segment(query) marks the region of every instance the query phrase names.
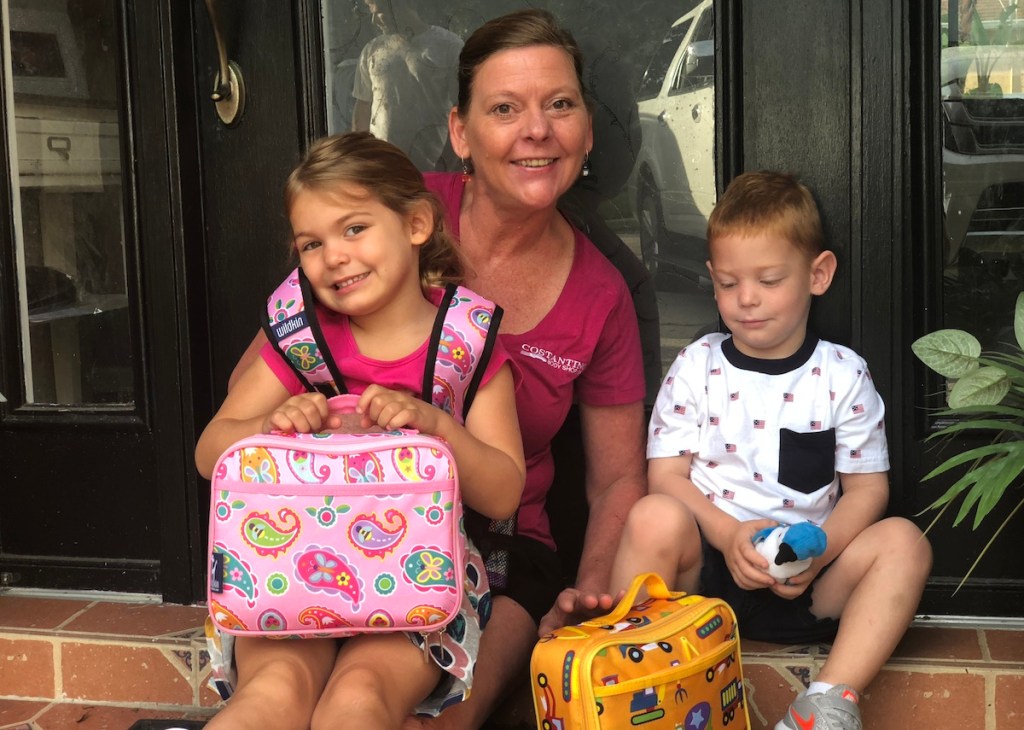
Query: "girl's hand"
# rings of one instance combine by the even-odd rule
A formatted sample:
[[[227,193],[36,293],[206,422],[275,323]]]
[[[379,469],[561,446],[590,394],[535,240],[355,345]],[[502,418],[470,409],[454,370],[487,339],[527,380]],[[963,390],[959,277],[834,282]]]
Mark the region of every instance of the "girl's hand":
[[[356,409],[362,417],[362,427],[376,425],[386,430],[402,428],[412,428],[426,434],[437,435],[441,427],[442,419],[448,417],[441,410],[428,403],[405,392],[394,391],[375,384],[367,387],[360,397]]]
[[[311,433],[341,427],[341,418],[337,415],[329,415],[326,397],[320,393],[303,393],[289,398],[266,417],[262,425],[262,433],[268,433],[275,430],[286,433]]]
[[[776,581],[767,573],[768,561],[756,549],[752,542],[753,534],[766,527],[773,527],[777,525],[775,521],[762,519],[738,523],[727,543],[722,551],[731,574],[737,585],[746,590],[752,590],[773,586]]]

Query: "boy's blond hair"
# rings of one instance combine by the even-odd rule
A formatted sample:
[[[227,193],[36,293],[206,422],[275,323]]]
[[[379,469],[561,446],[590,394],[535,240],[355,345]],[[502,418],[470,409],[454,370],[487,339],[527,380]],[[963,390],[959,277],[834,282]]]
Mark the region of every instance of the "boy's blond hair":
[[[810,191],[791,174],[763,170],[741,174],[730,183],[712,211],[707,228],[707,239],[710,250],[717,238],[726,235],[748,236],[767,233],[777,235],[787,240],[812,260],[824,250],[824,237],[818,208]]]

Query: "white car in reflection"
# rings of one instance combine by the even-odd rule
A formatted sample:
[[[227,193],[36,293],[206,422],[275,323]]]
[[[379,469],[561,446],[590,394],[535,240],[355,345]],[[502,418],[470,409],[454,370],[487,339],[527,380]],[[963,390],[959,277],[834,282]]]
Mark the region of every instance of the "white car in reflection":
[[[642,259],[652,274],[673,273],[695,280],[706,279],[706,222],[716,200],[714,145],[715,140],[714,27],[712,0],[702,0],[695,9],[675,21],[648,65],[637,95],[637,104],[643,142],[630,177],[629,192],[639,226]]]

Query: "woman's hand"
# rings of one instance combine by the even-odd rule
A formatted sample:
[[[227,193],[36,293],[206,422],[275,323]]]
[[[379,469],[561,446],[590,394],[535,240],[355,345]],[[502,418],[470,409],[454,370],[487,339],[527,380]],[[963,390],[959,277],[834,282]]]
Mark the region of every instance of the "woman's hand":
[[[450,417],[435,406],[405,392],[396,391],[374,384],[366,388],[359,398],[356,410],[362,417],[361,425],[365,428],[376,425],[386,430],[392,430],[400,428],[412,428],[426,434],[439,435],[442,419]]]
[[[340,427],[342,419],[336,414],[330,414],[327,403],[327,399],[322,393],[303,393],[289,398],[265,417],[262,426],[262,433],[269,433],[274,430],[286,433],[310,433]]]

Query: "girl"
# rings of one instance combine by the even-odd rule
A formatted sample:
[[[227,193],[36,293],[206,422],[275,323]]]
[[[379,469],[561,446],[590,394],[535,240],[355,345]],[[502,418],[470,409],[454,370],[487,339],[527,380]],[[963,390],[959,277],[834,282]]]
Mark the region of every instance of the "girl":
[[[357,409],[362,427],[411,428],[446,439],[458,463],[464,504],[492,519],[504,519],[515,513],[525,480],[525,466],[515,407],[512,371],[502,347],[495,347],[464,425],[419,397],[429,337],[442,296],[437,284],[462,278],[462,262],[443,229],[443,216],[434,196],[425,189],[422,175],[399,149],[364,132],[327,137],[315,144],[286,182],[285,203],[300,264],[313,288],[321,327],[350,393],[360,394]],[[423,652],[416,633],[360,635],[343,640],[276,640],[240,637],[234,642],[238,673],[237,690],[225,709],[210,722],[208,728],[397,728],[411,711],[432,715],[468,694],[482,621],[476,610],[487,587],[485,583],[462,603],[466,632],[444,632],[443,642],[461,640],[463,652],[472,658],[468,666],[443,668]],[[338,415],[329,415],[325,396],[308,392],[269,343],[232,389],[199,440],[195,454],[199,471],[208,478],[221,452],[243,436],[274,431],[309,432],[342,426]],[[471,546],[473,560],[483,573],[478,552]]]

